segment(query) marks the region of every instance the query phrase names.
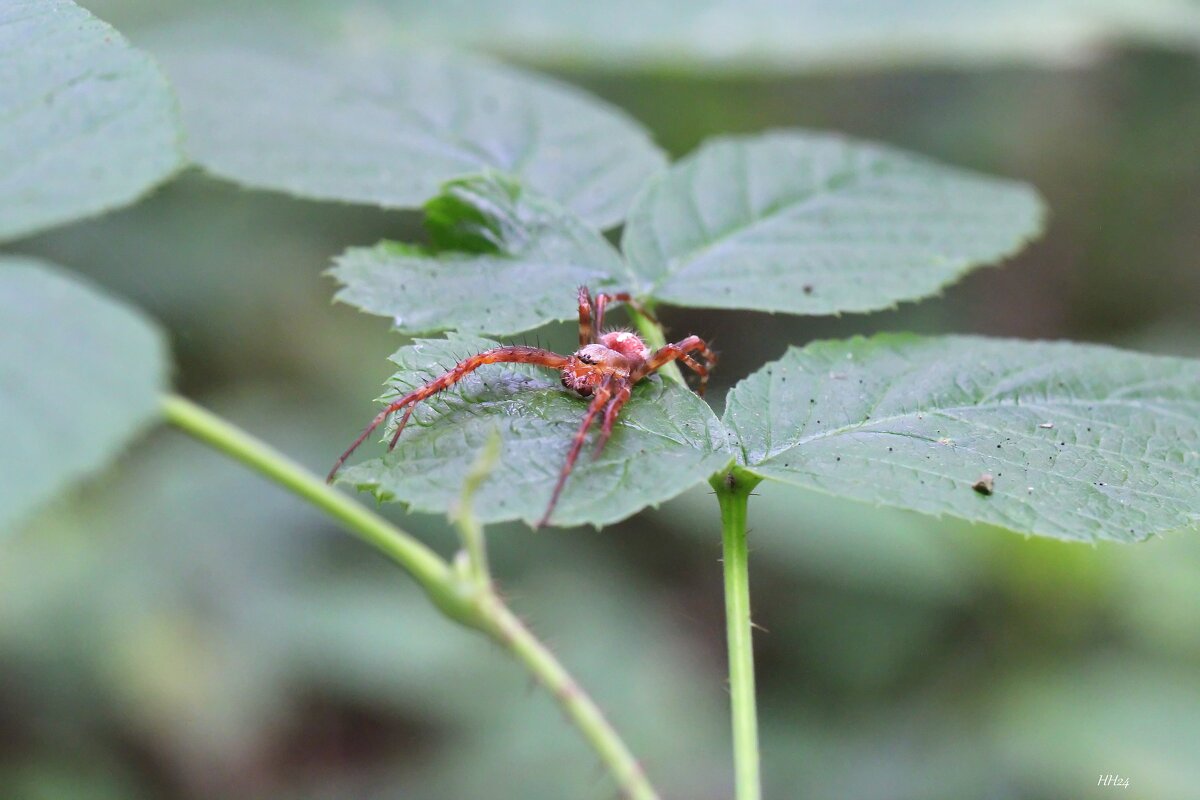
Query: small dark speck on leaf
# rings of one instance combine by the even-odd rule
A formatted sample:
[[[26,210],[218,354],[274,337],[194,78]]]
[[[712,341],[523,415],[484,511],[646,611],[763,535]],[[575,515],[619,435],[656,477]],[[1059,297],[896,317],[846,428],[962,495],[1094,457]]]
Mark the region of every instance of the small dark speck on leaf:
[[[814,288],[812,284],[804,284],[802,288],[804,293],[807,295],[812,295]]]
[[[972,489],[981,495],[988,496],[992,495],[994,491],[994,479],[992,475],[985,473],[972,485]]]

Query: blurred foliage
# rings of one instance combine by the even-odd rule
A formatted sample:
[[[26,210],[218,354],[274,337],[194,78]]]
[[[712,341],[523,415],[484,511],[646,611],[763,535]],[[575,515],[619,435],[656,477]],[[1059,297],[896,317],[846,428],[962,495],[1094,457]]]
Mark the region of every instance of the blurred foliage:
[[[597,765],[549,701],[492,645],[441,620],[394,569],[284,494],[181,438],[164,432],[0,548],[0,794],[7,798],[411,797],[604,798]],[[767,793],[770,798],[1010,798],[1052,800],[1089,794],[1102,773],[1131,777],[1127,798],[1186,800],[1200,787],[1200,702],[1194,677],[1200,667],[1200,538],[1175,536],[1136,546],[1073,546],[839,502],[799,490],[763,485],[750,510],[753,585]],[[793,343],[870,329],[948,331],[1109,341],[1162,352],[1199,355],[1200,71],[1190,55],[1134,48],[1074,71],[917,69],[794,76],[574,73],[572,78],[632,112],[677,156],[714,133],[799,124],[883,140],[959,165],[1032,181],[1051,208],[1047,238],[1003,268],[977,274],[938,299],[869,317],[820,320],[737,312],[670,311],[671,330],[714,335],[723,358],[709,395],[719,410],[726,388]],[[296,201],[187,176],[136,207],[13,245],[69,266],[154,313],[171,328],[182,386],[321,472],[369,414],[400,338],[379,321],[329,302],[334,283],[320,274],[345,246],[418,236],[416,216]],[[596,695],[670,797],[716,800],[730,793],[716,502],[700,489],[602,533],[490,527],[494,571],[512,602]],[[454,547],[444,519],[414,515],[401,521],[446,554]],[[570,346],[569,326],[539,331],[542,343]],[[141,11],[162,17],[168,4],[140,3]]]
[[[1059,66],[1089,61],[1115,44],[1152,43],[1183,49],[1200,46],[1200,10],[1192,0],[861,0],[849,3],[826,0],[662,0],[652,3],[624,0],[601,3],[564,3],[553,0],[363,0],[350,4],[327,0],[264,0],[248,11],[224,0],[85,0],[86,7],[124,29],[169,24],[189,15],[207,18],[229,31],[240,29],[247,18],[280,20],[285,8],[289,23],[349,39],[438,43],[483,50],[534,63],[611,71],[645,70],[785,72],[807,69],[891,67],[916,64],[978,64],[1028,62]]]

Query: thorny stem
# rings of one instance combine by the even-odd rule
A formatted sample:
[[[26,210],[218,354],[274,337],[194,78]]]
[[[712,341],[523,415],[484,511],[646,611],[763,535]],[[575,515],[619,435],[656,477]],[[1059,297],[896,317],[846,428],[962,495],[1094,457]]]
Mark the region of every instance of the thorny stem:
[[[164,417],[179,429],[286,488],[330,516],[356,536],[380,550],[413,576],[438,608],[455,621],[483,632],[508,649],[552,694],[608,768],[623,795],[634,800],[657,800],[658,796],[636,760],[594,702],[589,698],[555,657],[513,613],[491,587],[483,551],[482,530],[476,540],[463,542],[474,565],[472,575],[483,575],[483,585],[472,579],[465,581],[443,558],[419,541],[332,487],[297,463],[227,421],[180,396],[168,395],[163,400]]]
[[[497,628],[492,635],[503,643],[552,695],[604,762],[620,788],[622,795],[630,800],[658,800],[659,796],[650,783],[641,766],[627,748],[597,705],[572,677],[550,651],[500,599],[490,588],[485,595],[492,604],[487,614]]]
[[[720,505],[723,529],[723,559],[730,685],[735,768],[736,800],[761,800],[761,786],[748,571],[748,559],[746,523],[748,499],[752,490],[761,480],[757,477],[736,468],[713,477],[710,482],[716,492]]]
[[[647,344],[653,349],[661,348],[667,343],[662,325],[652,320],[639,312],[631,306],[625,306],[627,314]],[[687,385],[677,363],[671,361],[658,370],[672,380],[679,384]],[[642,304],[648,312],[652,313],[654,309],[653,304],[643,299]]]

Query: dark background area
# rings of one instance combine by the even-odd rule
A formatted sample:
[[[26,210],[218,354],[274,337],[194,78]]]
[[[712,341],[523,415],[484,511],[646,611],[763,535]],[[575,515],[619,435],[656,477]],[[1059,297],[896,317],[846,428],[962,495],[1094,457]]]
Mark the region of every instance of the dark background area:
[[[550,701],[495,646],[439,617],[406,577],[297,500],[175,433],[155,431],[100,477],[58,502],[0,551],[0,798],[611,798],[613,792],[599,765]],[[846,502],[766,484],[751,505],[751,568],[766,790],[769,798],[976,798],[1054,800],[1105,792],[1158,800],[1200,797],[1200,538],[1182,534],[1133,546],[1068,544]],[[981,270],[937,298],[875,315],[822,319],[664,308],[669,331],[714,337],[723,356],[711,399],[794,343],[883,329],[1101,341],[1153,352],[1200,355],[1200,71],[1194,53],[1146,42],[1113,46],[1069,68],[1015,63],[761,71],[540,64],[631,112],[676,157],[711,135],[790,126],[835,130],[897,145],[953,164],[1034,183],[1051,208],[1047,235],[1001,268]],[[49,257],[145,308],[171,331],[179,389],[228,415],[321,474],[369,415],[400,338],[383,321],[330,302],[333,282],[321,273],[344,247],[418,235],[419,216],[248,191],[190,172],[135,207],[17,243],[11,250]],[[489,528],[495,573],[507,597],[600,701],[668,798],[721,799],[732,794],[716,501],[702,488],[604,531]],[[384,512],[446,554],[455,546],[445,519]],[[138,39],[145,3],[85,3]],[[566,324],[537,334],[566,348],[574,334]],[[1095,786],[1109,772],[1131,779],[1126,790]]]

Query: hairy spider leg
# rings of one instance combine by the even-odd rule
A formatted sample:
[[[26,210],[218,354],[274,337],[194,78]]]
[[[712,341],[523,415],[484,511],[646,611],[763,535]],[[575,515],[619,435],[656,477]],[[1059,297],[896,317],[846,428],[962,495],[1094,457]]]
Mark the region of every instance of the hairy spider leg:
[[[657,325],[658,320],[649,312],[645,306],[626,292],[612,294],[598,293],[595,298],[595,326],[597,333],[602,333],[604,317],[607,304],[611,302],[621,302],[627,304],[639,314]]]
[[[565,463],[560,473],[547,508],[541,519],[537,524],[538,528],[544,527],[552,514],[571,471],[578,458],[586,437],[587,432],[596,417],[612,397],[612,379],[608,379],[597,388],[587,411],[576,434]]]
[[[709,373],[717,365],[717,356],[700,337],[692,335],[676,343],[667,344],[652,354],[638,376],[638,379],[659,369],[666,364],[675,360],[681,361],[701,377],[696,393],[702,396],[706,387]],[[705,362],[703,365],[692,358],[691,353],[699,353]]]
[[[631,396],[632,388],[632,383],[628,379],[620,381],[616,391],[604,410],[601,430],[593,451],[593,459],[598,458],[608,440],[611,436],[615,423],[620,412]]]
[[[579,324],[579,341],[581,347],[598,342],[599,334],[603,332],[604,317],[607,305],[612,302],[620,302],[628,304],[638,313],[657,324],[657,320],[644,305],[635,299],[628,292],[614,293],[597,293],[593,302],[587,286],[580,286],[578,292]]]
[[[406,411],[389,445],[393,448],[403,428],[407,423],[416,404],[462,380],[466,375],[487,364],[498,363],[526,363],[561,370],[567,363],[567,357],[539,348],[515,345],[492,348],[463,360],[442,375],[394,401],[378,414],[351,445],[337,460],[327,477],[327,482],[332,482],[341,466],[367,437],[391,414],[404,407]]]
[[[593,325],[592,316],[592,307],[589,290],[586,286],[579,286],[578,291],[579,333],[579,343],[581,348],[585,346],[596,342],[596,329]]]

